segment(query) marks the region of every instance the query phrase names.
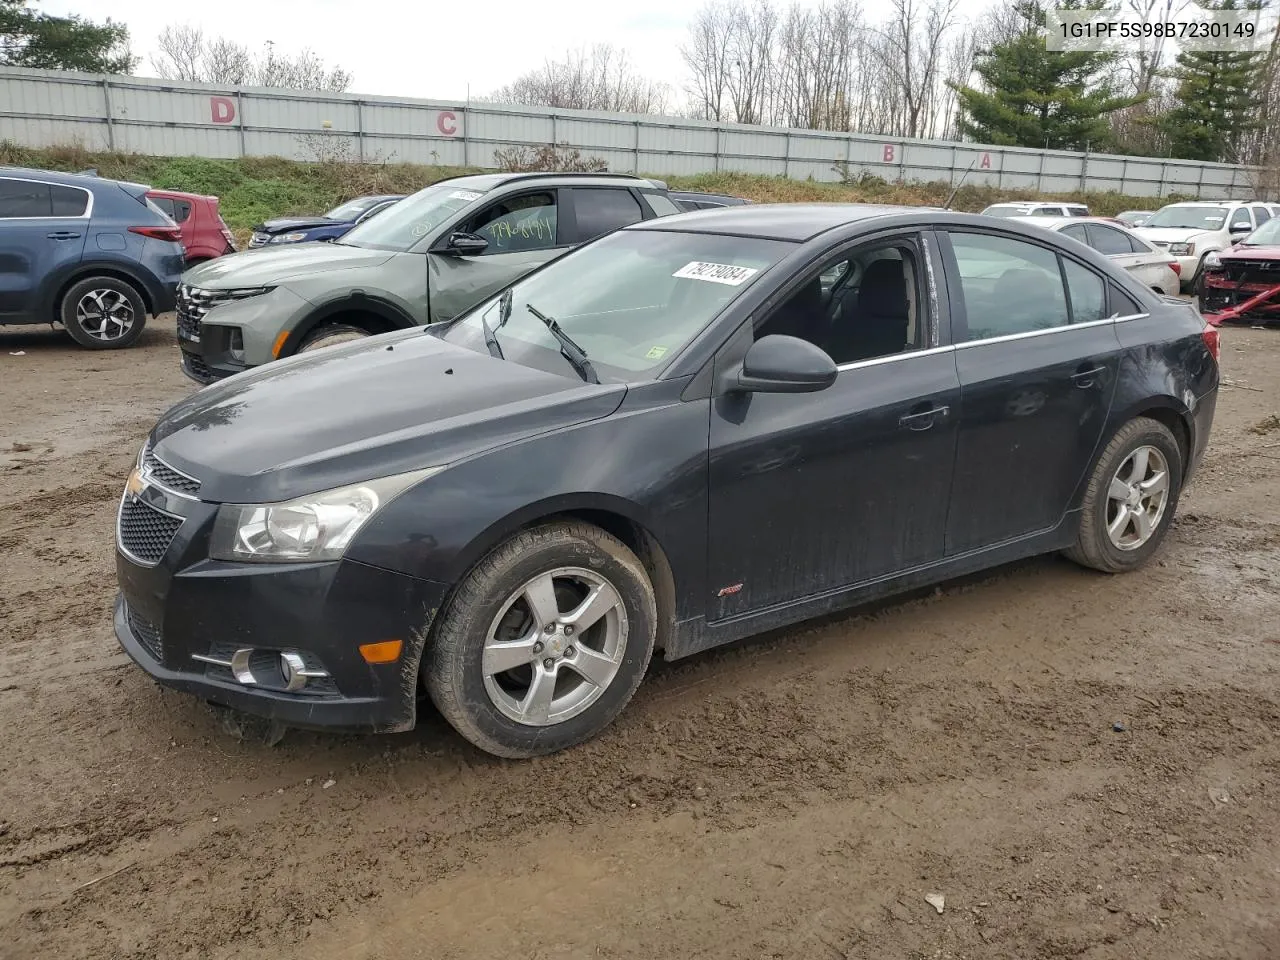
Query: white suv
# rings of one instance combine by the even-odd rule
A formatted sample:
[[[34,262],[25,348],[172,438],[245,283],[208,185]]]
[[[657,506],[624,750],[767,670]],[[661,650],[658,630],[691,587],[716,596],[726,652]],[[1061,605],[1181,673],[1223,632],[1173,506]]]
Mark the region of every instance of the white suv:
[[[1087,205],[1074,203],[1028,202],[1016,202],[1000,203],[989,206],[981,212],[986,215],[1008,218],[1031,216],[1042,217],[1086,217],[1090,215]]]
[[[1183,288],[1194,289],[1198,281],[1206,254],[1226,249],[1274,216],[1271,205],[1256,201],[1194,201],[1166,205],[1135,229],[1138,234],[1159,248],[1167,250],[1180,264]]]

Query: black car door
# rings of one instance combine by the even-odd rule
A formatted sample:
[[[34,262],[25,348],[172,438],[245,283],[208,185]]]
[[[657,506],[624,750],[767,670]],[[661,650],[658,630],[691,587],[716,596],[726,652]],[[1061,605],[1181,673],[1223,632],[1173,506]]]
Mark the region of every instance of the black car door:
[[[952,326],[963,401],[947,537],[947,555],[959,554],[1052,528],[1059,523],[1097,448],[1115,390],[1121,348],[1107,306],[1104,279],[1092,268],[1056,251],[1050,244],[974,229],[939,233],[953,305]]]
[[[890,234],[833,252],[785,293],[787,297],[759,318],[745,337],[781,334],[803,337],[825,349],[840,366],[836,382],[825,390],[809,394],[721,393],[711,403],[709,486],[709,585],[718,598],[709,619],[721,619],[831,591],[941,559],[954,454],[959,385],[952,348],[945,345],[946,304],[936,302],[936,243],[931,234]]]

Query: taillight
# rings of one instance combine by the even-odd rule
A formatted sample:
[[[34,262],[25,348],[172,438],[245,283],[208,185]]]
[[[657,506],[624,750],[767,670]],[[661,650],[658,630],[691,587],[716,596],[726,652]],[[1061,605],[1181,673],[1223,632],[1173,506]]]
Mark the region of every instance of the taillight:
[[[181,238],[181,229],[175,226],[130,226],[128,230],[142,236],[163,241],[180,242]]]
[[[1170,267],[1176,275],[1180,276],[1181,270],[1181,265],[1179,261],[1175,260],[1169,263]]]
[[[1212,326],[1207,325],[1202,333],[1202,338],[1205,345],[1215,361],[1219,361],[1220,355],[1220,333],[1218,329]]]

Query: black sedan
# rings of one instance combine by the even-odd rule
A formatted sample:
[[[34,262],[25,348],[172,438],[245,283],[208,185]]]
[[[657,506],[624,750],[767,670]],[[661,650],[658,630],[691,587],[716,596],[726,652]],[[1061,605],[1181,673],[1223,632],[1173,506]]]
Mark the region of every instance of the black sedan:
[[[168,412],[146,440],[119,506],[117,636],[130,656],[160,682],[283,725],[389,731],[413,727],[422,690],[465,738],[498,756],[524,757],[556,751],[599,733],[636,691],[655,648],[673,660],[764,630],[1027,556],[1058,550],[1101,572],[1133,571],[1157,551],[1210,434],[1218,385],[1217,336],[1187,303],[1162,299],[1078,241],[1011,221],[904,207],[744,206],[637,223],[564,256],[448,324],[392,333],[275,363],[200,391]]]

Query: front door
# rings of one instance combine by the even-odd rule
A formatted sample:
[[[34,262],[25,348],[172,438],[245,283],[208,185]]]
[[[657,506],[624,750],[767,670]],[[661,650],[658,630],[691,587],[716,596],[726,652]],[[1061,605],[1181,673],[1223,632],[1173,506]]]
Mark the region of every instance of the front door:
[[[45,278],[66,273],[64,268],[81,260],[88,226],[89,192],[83,189],[14,178],[0,178],[0,322],[51,322],[54,317],[37,315],[51,292],[42,288]]]
[[[953,330],[963,400],[946,548],[951,556],[1053,528],[1060,522],[1100,440],[1116,385],[1120,346],[1106,303],[1105,282],[1093,269],[1033,241],[955,229],[944,235],[943,254],[949,257]]]
[[[558,190],[541,190],[506,197],[491,204],[453,230],[482,236],[489,245],[480,255],[460,256],[434,252],[428,253],[428,302],[430,321],[437,322],[451,319],[544,263],[565,252],[570,241],[559,217]]]
[[[755,337],[778,333],[804,337],[824,348],[841,367],[833,386],[812,394],[727,393],[712,399],[710,430],[709,566],[712,620],[735,616],[867,581],[942,559],[960,395],[953,350],[938,346],[938,321],[928,292],[932,289],[922,241],[912,234],[866,242],[825,263],[755,328]]]

